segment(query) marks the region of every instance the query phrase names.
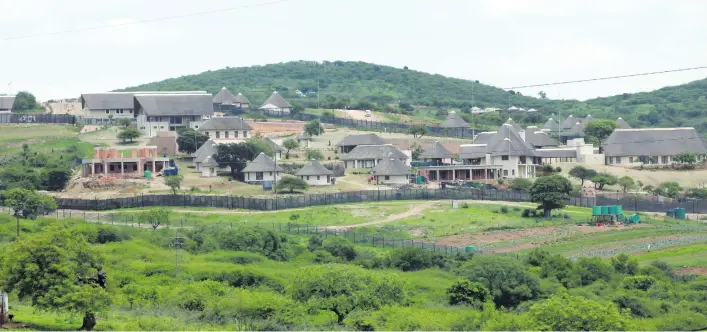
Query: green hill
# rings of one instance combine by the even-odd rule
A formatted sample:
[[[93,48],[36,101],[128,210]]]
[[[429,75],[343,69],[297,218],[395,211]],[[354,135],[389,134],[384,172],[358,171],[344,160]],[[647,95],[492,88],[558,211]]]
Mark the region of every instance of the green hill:
[[[697,127],[700,131],[707,132],[707,99],[707,79],[646,93],[628,94],[585,101],[542,99],[511,92],[476,81],[458,79],[411,70],[360,62],[325,62],[298,61],[268,65],[223,69],[169,79],[127,88],[120,91],[155,90],[205,90],[215,94],[223,85],[235,93],[241,92],[255,104],[261,104],[274,89],[291,101],[307,107],[317,107],[316,90],[320,90],[319,104],[323,108],[338,108],[349,107],[394,112],[406,112],[406,107],[397,108],[388,106],[394,104],[427,106],[440,111],[435,113],[440,118],[446,109],[460,109],[467,112],[473,106],[484,108],[491,107],[506,109],[509,104],[527,109],[534,108],[541,112],[524,120],[520,114],[512,116],[528,123],[541,123],[552,114],[583,116],[590,114],[596,118],[615,118],[621,116],[634,126],[672,126],[691,125]],[[503,120],[507,115],[489,114],[478,117],[476,121],[486,121],[492,124]],[[310,96],[298,96],[297,90],[305,93],[310,92]]]

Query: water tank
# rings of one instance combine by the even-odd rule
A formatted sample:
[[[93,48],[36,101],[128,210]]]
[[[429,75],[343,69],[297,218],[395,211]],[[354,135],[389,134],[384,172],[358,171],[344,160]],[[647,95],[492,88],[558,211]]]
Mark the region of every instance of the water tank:
[[[675,211],[676,213],[675,209],[668,209],[666,212],[666,216],[671,217],[675,217]]]
[[[592,215],[594,216],[601,215],[601,206],[593,206],[592,209]]]
[[[686,213],[685,208],[676,208],[675,211],[675,218],[681,220],[685,220],[686,218]]]
[[[153,173],[149,170],[145,170],[144,173],[144,175],[146,179],[150,179],[152,174]]]
[[[475,246],[466,246],[465,248],[465,252],[470,253],[476,252],[476,250]]]
[[[608,210],[608,206],[601,206],[601,214],[603,215],[607,215],[609,211]]]
[[[622,206],[621,205],[617,205],[616,207],[617,211],[616,209],[616,214],[623,214]]]
[[[608,214],[613,215],[617,214],[617,210],[615,205],[612,205],[607,207],[608,209]]]

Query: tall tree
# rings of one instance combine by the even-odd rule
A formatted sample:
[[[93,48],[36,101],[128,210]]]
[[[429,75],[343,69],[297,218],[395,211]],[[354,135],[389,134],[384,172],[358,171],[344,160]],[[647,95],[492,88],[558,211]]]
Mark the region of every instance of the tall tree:
[[[245,142],[228,144],[221,144],[217,145],[217,153],[213,156],[214,160],[218,163],[221,168],[228,166],[231,170],[231,177],[243,180],[243,174],[241,173],[249,161],[252,161],[258,154],[262,152],[271,156],[273,154],[272,150],[264,141],[257,139],[251,139]]]
[[[169,225],[169,210],[162,208],[155,209],[151,209],[143,212],[139,214],[139,219],[143,222],[150,225],[155,230],[162,225]]]
[[[21,91],[16,94],[13,109],[21,111],[35,110],[41,108],[37,101],[35,96],[31,93],[27,91]]]
[[[609,136],[618,126],[615,121],[610,120],[606,119],[597,119],[599,120],[590,121],[585,127],[585,133],[589,139],[590,142],[598,144],[603,140]]]
[[[37,309],[52,310],[68,310],[84,315],[81,330],[92,330],[96,324],[96,313],[107,308],[112,300],[106,291],[107,274],[101,268],[102,258],[81,233],[67,230],[60,230],[38,234],[11,244],[3,250],[2,268],[0,275],[3,291],[16,292],[19,300],[29,300]]]
[[[565,207],[570,198],[570,194],[572,190],[572,185],[568,179],[560,175],[553,175],[549,176],[538,178],[530,189],[531,199],[532,201],[541,204],[537,207],[544,210],[545,217],[550,217],[552,209],[557,209]]]
[[[583,187],[584,182],[586,179],[590,179],[598,174],[595,170],[579,165],[581,166],[576,166],[572,168],[569,172],[570,176],[581,180],[581,184]]]
[[[118,138],[124,143],[128,141],[131,142],[140,137],[141,133],[136,129],[135,129],[127,128],[129,129],[125,129],[118,134],[117,137]]]
[[[409,133],[413,135],[415,139],[416,138],[420,138],[425,135],[429,134],[429,130],[426,125],[421,124],[417,124],[419,125],[413,125],[409,127]]]
[[[177,192],[181,187],[182,182],[184,178],[182,174],[176,174],[178,175],[166,176],[164,177],[164,181],[167,186],[172,190],[173,194],[177,195]]]
[[[481,255],[472,257],[473,259],[465,263],[458,269],[461,276],[466,277],[469,281],[481,283],[490,293],[496,306],[513,307],[518,305],[523,301],[535,299],[539,294],[539,280],[533,274],[529,273],[520,261],[510,257],[497,255]]]
[[[286,159],[289,159],[289,152],[294,149],[298,149],[300,145],[298,141],[291,138],[287,139],[283,142],[283,147],[285,148],[286,152]]]
[[[192,129],[187,129],[178,134],[177,141],[179,152],[190,154],[194,153],[199,148],[205,143],[209,140],[209,137],[198,132]]]
[[[624,177],[619,178],[617,182],[619,186],[621,186],[623,193],[625,193],[630,189],[631,189],[635,186],[635,182],[632,178],[627,176],[622,176]]]
[[[305,126],[304,131],[311,136],[317,136],[325,132],[325,131],[319,120],[315,119],[308,122]]]
[[[4,195],[5,204],[14,211],[14,216],[18,217],[34,219],[40,215],[51,211],[57,208],[56,200],[52,196],[41,194],[31,190],[18,188],[8,190]]]

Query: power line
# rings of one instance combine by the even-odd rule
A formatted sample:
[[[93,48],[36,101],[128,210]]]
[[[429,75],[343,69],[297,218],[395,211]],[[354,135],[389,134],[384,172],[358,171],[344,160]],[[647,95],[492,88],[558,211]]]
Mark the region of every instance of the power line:
[[[72,29],[50,32],[0,38],[0,41],[5,41],[14,40],[56,35],[68,33],[74,33],[119,27],[172,20],[191,17],[208,15],[240,9],[260,7],[278,4],[290,1],[292,0],[276,0],[272,1],[254,4],[220,9],[172,16],[150,19],[141,20],[130,22],[97,26],[95,27]]]
[[[503,89],[507,90],[536,87],[549,86],[562,85],[595,81],[610,80],[624,78],[653,75],[669,73],[676,72],[689,71],[703,69],[707,69],[707,66],[700,66],[696,67],[683,68],[651,72],[614,76],[593,78],[568,81],[564,81],[551,83],[535,84],[530,85],[518,86]]]

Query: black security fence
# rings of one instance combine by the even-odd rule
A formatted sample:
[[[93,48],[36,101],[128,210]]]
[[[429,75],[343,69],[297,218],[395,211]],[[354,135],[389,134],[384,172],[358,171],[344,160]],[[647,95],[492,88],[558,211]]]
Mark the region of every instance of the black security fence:
[[[77,120],[75,116],[66,114],[21,113],[4,113],[0,115],[0,124],[31,124],[35,123],[46,124],[75,124]]]
[[[521,191],[466,189],[389,189],[385,190],[374,190],[332,193],[293,195],[281,195],[267,198],[235,196],[197,195],[137,195],[132,197],[99,199],[57,198],[59,209],[86,210],[98,211],[125,208],[135,208],[159,206],[184,207],[205,207],[269,211],[338,204],[406,200],[477,200],[531,202],[529,193]],[[651,197],[638,195],[613,197],[600,195],[596,197],[574,197],[567,201],[569,205],[588,207],[599,205],[622,205],[624,211],[663,212],[669,209],[680,207],[685,208],[687,213],[707,213],[707,200],[669,199],[658,200]]]

